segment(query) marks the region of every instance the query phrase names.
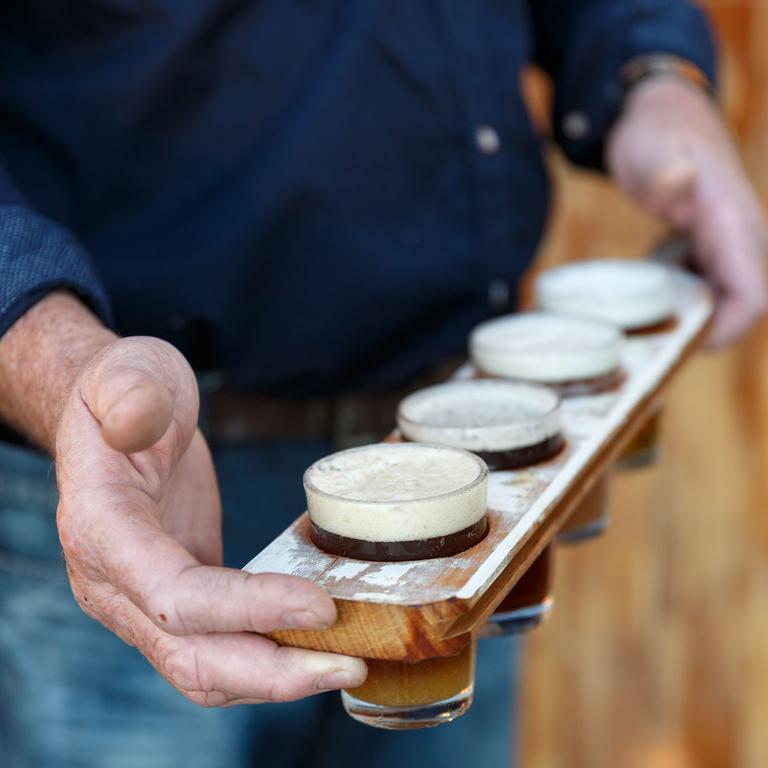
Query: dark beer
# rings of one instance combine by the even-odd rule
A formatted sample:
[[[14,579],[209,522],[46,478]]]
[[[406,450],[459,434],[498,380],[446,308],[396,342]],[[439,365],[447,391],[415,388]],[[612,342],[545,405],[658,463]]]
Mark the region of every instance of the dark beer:
[[[485,461],[491,471],[498,471],[518,469],[535,465],[552,458],[560,452],[566,443],[561,434],[556,434],[534,445],[502,451],[476,451],[477,455]]]
[[[481,541],[487,533],[488,528],[487,517],[482,519],[462,530],[446,535],[408,541],[370,541],[343,536],[329,532],[311,523],[311,538],[318,547],[331,554],[363,560],[393,562],[428,559],[451,556],[467,550]]]

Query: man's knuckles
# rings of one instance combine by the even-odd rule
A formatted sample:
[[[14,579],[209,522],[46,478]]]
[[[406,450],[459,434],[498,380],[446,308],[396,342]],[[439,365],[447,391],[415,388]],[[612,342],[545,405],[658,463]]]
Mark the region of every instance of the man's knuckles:
[[[205,666],[200,663],[197,651],[192,645],[171,635],[158,633],[148,649],[143,649],[145,654],[164,678],[170,681],[177,689],[186,694],[193,692],[210,692],[214,690],[214,686],[206,679]]]
[[[223,692],[219,691],[180,691],[191,702],[201,707],[206,708],[224,707],[232,702],[232,698]]]
[[[221,691],[209,667],[193,643],[167,635],[159,635],[147,655],[160,674],[191,702],[203,707],[216,707],[223,706],[238,698],[244,698],[244,693],[250,693],[249,698],[261,701],[284,702],[294,701],[314,692],[314,680],[304,680],[283,664],[279,653],[273,653],[269,659],[264,659],[260,664],[261,671],[258,679],[251,680],[252,690],[235,695]],[[243,686],[247,685],[247,670],[243,670]]]

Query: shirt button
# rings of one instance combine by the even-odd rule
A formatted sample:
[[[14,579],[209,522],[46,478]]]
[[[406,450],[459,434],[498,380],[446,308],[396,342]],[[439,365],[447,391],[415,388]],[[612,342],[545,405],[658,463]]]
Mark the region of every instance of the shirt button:
[[[508,283],[502,279],[493,279],[488,286],[488,300],[491,307],[495,310],[499,311],[507,308],[510,297],[510,288]]]
[[[495,155],[501,149],[501,141],[498,132],[492,126],[486,125],[477,126],[475,133],[475,142],[478,149],[482,154],[489,155]]]
[[[585,139],[588,135],[591,129],[591,123],[588,115],[583,112],[575,111],[565,115],[563,120],[562,127],[563,132],[566,137],[571,140],[576,141]]]

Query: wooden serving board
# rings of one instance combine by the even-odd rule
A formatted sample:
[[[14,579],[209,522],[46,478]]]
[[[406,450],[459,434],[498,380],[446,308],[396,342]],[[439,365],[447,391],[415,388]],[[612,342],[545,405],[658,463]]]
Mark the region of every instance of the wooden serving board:
[[[306,513],[244,567],[250,573],[274,572],[305,577],[326,589],[336,601],[339,619],[332,629],[321,631],[280,631],[269,635],[280,644],[343,653],[362,657],[416,660],[454,653],[462,646],[457,637],[480,626],[553,537],[569,515],[645,423],[670,377],[703,340],[713,309],[712,297],[703,282],[685,272],[675,272],[677,321],[665,332],[627,338],[622,357],[626,378],[617,390],[593,396],[571,398],[563,401],[563,430],[568,445],[552,460],[524,470],[491,472],[489,482],[489,534],[479,545],[451,558],[395,563],[379,563],[332,556],[316,548],[309,539],[309,522]],[[457,375],[464,378],[475,375],[469,363]],[[399,439],[396,432],[387,439]]]

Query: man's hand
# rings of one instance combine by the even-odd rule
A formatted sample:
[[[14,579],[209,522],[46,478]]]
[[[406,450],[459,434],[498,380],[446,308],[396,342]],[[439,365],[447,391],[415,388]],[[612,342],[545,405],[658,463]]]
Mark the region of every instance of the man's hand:
[[[768,303],[764,257],[768,254],[768,230],[762,208],[745,174],[726,129],[712,101],[694,86],[670,76],[652,78],[636,86],[629,95],[625,109],[609,137],[606,160],[610,171],[619,185],[651,213],[661,217],[677,230],[690,233],[697,265],[715,290],[718,303],[709,343],[714,346],[726,344],[740,337],[765,313]]]
[[[281,647],[255,633],[288,627],[310,629],[328,628],[337,618],[333,601],[317,585],[291,576],[255,575],[220,567],[222,558],[219,493],[209,451],[196,425],[198,405],[197,383],[186,361],[173,347],[157,339],[136,338],[116,341],[97,354],[76,381],[61,418],[56,439],[56,460],[60,494],[58,524],[73,592],[81,607],[127,642],[138,647],[163,677],[194,702],[207,705],[293,700],[327,689],[355,686],[365,680],[365,664],[358,659]]]
[[[186,361],[173,347],[155,338],[116,339],[75,297],[60,292],[49,296],[27,312],[0,341],[0,415],[55,453],[60,495],[58,525],[74,595],[81,607],[127,642],[137,647],[169,682],[191,700],[207,706],[296,699],[324,690],[361,685],[367,672],[360,659],[281,647],[255,633],[283,628],[324,628],[336,621],[335,605],[328,595],[309,581],[281,575],[254,575],[221,567],[222,556],[219,497],[213,465],[203,437],[196,429],[198,398],[197,383]]]

